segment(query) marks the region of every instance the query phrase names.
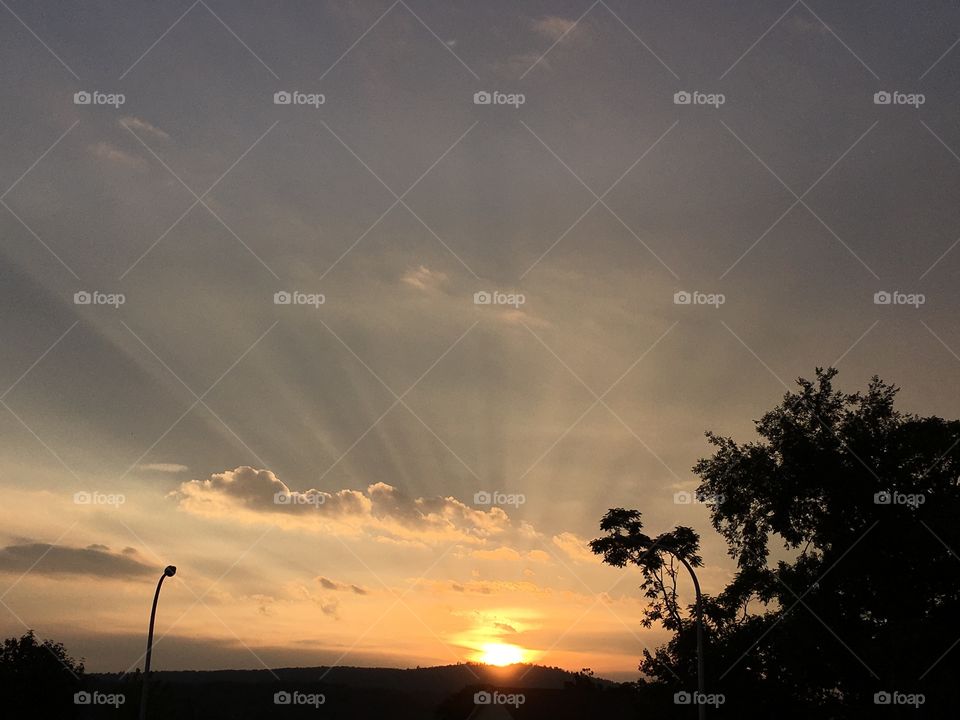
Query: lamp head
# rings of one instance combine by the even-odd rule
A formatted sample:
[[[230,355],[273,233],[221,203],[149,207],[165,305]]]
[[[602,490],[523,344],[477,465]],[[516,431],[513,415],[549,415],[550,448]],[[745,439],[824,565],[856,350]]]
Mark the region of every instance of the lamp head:
[[[175,566],[169,565],[164,569],[164,573],[166,577],[171,577],[175,575],[177,570]]]

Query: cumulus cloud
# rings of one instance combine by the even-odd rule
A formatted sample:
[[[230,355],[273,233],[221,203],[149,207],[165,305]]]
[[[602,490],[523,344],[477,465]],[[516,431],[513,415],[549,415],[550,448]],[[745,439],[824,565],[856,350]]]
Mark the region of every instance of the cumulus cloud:
[[[165,140],[169,140],[170,136],[164,131],[160,129],[143,119],[132,116],[127,116],[122,118],[119,122],[139,134],[142,133],[149,134],[155,137]]]
[[[93,544],[86,547],[55,546],[45,543],[25,543],[16,545],[10,545],[0,549],[0,572],[15,573],[28,572],[33,575],[85,575],[115,578],[145,575],[154,572],[156,568],[141,562],[135,549],[126,547],[121,553],[111,552],[107,545]]]
[[[502,509],[477,510],[452,497],[413,497],[390,485],[380,482],[369,485],[364,491],[344,489],[333,492],[315,490],[293,491],[271,471],[243,466],[215,474],[206,479],[184,482],[172,495],[185,511],[210,517],[234,517],[249,522],[266,522],[346,535],[367,535],[371,537],[411,541],[427,544],[456,541],[473,544],[480,544],[511,529],[509,518]]]

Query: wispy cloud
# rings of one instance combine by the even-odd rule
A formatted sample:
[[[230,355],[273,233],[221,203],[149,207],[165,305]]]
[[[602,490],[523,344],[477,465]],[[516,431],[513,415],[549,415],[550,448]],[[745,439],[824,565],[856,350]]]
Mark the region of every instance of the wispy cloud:
[[[534,31],[552,40],[557,40],[565,34],[571,33],[576,23],[575,20],[568,19],[557,16],[546,16],[546,17],[535,19],[531,22],[531,26]]]
[[[145,159],[127,152],[105,141],[102,141],[90,146],[90,151],[97,157],[103,160],[113,163],[131,168],[142,169],[146,167]]]
[[[424,265],[420,265],[419,267],[409,270],[401,277],[401,281],[410,286],[423,291],[436,290],[446,283],[448,278],[446,274],[438,271],[431,270]]]
[[[185,465],[174,463],[150,463],[148,464],[143,464],[138,466],[138,470],[146,472],[155,472],[175,474],[186,472],[189,468]]]
[[[169,140],[170,138],[169,134],[145,120],[134,116],[125,116],[119,121],[138,134],[145,133],[160,139]]]

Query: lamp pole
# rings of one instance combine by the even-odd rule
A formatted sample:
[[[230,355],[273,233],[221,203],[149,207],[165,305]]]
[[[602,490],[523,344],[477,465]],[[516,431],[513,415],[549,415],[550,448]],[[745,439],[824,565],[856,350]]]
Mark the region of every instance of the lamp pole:
[[[675,554],[678,560],[682,563],[689,573],[694,585],[696,597],[696,630],[698,689],[700,696],[698,706],[698,720],[704,720],[706,715],[705,695],[705,666],[703,642],[702,598],[700,585],[692,567],[685,559]]]
[[[160,577],[157,585],[152,607],[149,625],[146,655],[145,656],[145,668],[143,676],[139,718],[142,720],[146,720],[148,698],[149,680],[150,674],[155,618],[160,591],[165,577],[173,577],[176,573],[176,566],[169,565],[164,570]]]

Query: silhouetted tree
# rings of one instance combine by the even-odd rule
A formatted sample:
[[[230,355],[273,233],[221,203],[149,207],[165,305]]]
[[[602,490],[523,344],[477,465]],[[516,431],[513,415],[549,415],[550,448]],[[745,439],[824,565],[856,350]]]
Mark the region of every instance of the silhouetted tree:
[[[728,694],[727,713],[759,717],[775,708],[782,717],[870,717],[874,692],[924,692],[927,709],[957,707],[953,680],[960,667],[960,592],[960,559],[953,550],[960,547],[960,422],[903,413],[893,407],[898,388],[873,377],[865,393],[845,394],[832,388],[836,370],[817,368],[815,381],[798,379],[798,388],[755,423],[760,440],[741,444],[710,432],[706,435],[716,452],[693,467],[702,480],[697,495],[713,498],[711,520],[737,564],[737,574],[720,595],[704,601],[709,630],[708,687]],[[661,593],[660,611],[655,603],[647,616],[675,632],[671,642],[646,655],[641,668],[660,683],[676,684],[675,674],[687,675],[692,662],[689,623],[675,615],[675,597],[646,569],[644,588]],[[592,544],[611,564],[620,565],[643,547],[638,512],[619,509],[608,512],[601,529],[622,528]]]
[[[0,650],[0,695],[4,717],[17,718],[66,718],[75,715],[74,694],[80,689],[84,668],[82,660],[76,660],[68,654],[63,644],[47,640],[38,642],[33,631],[29,631],[19,638],[6,638]]]

